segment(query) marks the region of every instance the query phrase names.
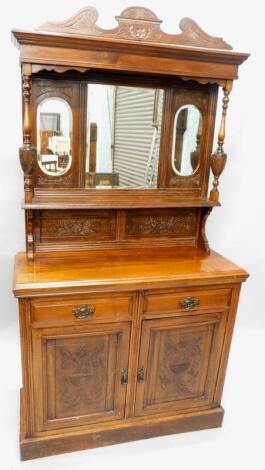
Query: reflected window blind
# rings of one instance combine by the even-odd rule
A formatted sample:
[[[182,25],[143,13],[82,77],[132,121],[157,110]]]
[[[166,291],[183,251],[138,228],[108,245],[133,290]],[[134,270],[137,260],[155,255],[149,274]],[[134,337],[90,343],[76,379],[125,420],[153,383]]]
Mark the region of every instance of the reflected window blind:
[[[119,182],[120,186],[145,186],[145,172],[151,147],[154,130],[153,123],[154,102],[155,90],[118,86],[116,92],[114,120],[114,141],[113,164],[113,171],[119,173]],[[159,125],[159,129],[154,150],[156,162],[158,161],[161,125]],[[163,93],[160,92],[159,106],[158,111],[158,120],[161,124]],[[155,181],[157,177],[157,163],[155,164]]]

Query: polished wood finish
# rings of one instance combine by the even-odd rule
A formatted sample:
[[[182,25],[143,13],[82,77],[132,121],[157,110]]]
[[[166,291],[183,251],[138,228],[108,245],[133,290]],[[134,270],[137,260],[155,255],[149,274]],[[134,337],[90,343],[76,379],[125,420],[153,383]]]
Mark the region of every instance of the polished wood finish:
[[[224,94],[222,102],[223,102],[222,107],[222,117],[219,131],[218,136],[218,145],[216,153],[211,155],[211,168],[214,176],[213,187],[210,193],[210,199],[213,201],[219,201],[219,192],[218,188],[219,182],[219,177],[223,171],[227,160],[227,156],[224,152],[223,148],[225,136],[226,128],[226,116],[228,107],[229,99],[230,88],[229,86],[223,89]]]
[[[139,364],[142,375],[137,376],[137,397],[135,407],[135,416],[143,416],[163,413],[208,406],[212,402],[219,361],[226,321],[226,314],[212,313],[207,315],[182,317],[176,318],[147,320],[143,322],[141,348],[139,358]]]
[[[33,401],[37,404],[34,412],[36,433],[59,429],[69,429],[73,427],[100,422],[118,420],[123,419],[125,412],[126,385],[122,380],[122,375],[128,367],[128,359],[130,324],[114,322],[114,323],[88,326],[86,324],[64,327],[33,328],[32,335]]]
[[[21,443],[21,457],[25,459],[62,452],[61,438],[69,450],[94,447],[98,435],[99,445],[144,437],[221,425],[220,390],[223,380],[241,282],[247,278],[247,272],[215,253],[205,254],[203,250],[183,248],[177,251],[165,249],[138,251],[109,252],[105,257],[102,252],[83,254],[78,260],[73,254],[66,257],[40,257],[29,263],[23,252],[16,257],[14,292],[20,299],[20,313],[24,372],[22,408],[23,420]],[[91,312],[85,317],[77,318],[75,311],[82,306]],[[96,393],[97,403],[93,402]]]
[[[20,253],[16,256],[14,276],[14,292],[17,297],[31,297],[39,294],[54,293],[80,292],[84,291],[89,287],[96,289],[100,287],[111,290],[118,286],[118,289],[123,289],[136,287],[139,283],[146,289],[156,285],[164,287],[210,284],[214,281],[215,285],[230,282],[243,282],[248,275],[245,271],[212,250],[208,255],[202,250],[192,247],[168,248],[123,250],[99,251],[83,253],[77,256],[74,252],[68,252],[67,256],[58,257],[58,253],[47,255],[40,255],[32,262],[28,262],[26,253]]]
[[[141,7],[128,7],[117,18],[118,26],[107,31],[97,26],[98,12],[89,6],[61,23],[45,23],[36,32],[13,31],[13,37],[21,52],[23,101],[23,145],[19,153],[24,176],[25,197],[26,253],[16,254],[13,291],[19,302],[23,386],[21,393],[20,451],[22,460],[162,435],[221,426],[224,412],[221,400],[241,285],[248,277],[246,271],[211,250],[206,235],[206,221],[212,209],[219,205],[218,180],[227,158],[224,152],[225,122],[229,94],[240,65],[249,54],[237,53],[222,39],[208,35],[192,19],[184,18],[180,23],[181,32],[175,35],[163,32],[158,18],[152,11]],[[86,165],[87,143],[87,83],[99,83],[162,89],[164,94],[157,188],[95,188],[101,176],[96,173],[96,126],[91,126],[89,169]],[[72,165],[65,174],[56,177],[45,174],[37,164],[35,147],[37,143],[36,126],[37,109],[42,100],[53,97],[65,100],[72,111]],[[200,128],[194,140],[198,142],[191,155],[192,175],[183,177],[173,172],[171,161],[174,132],[174,117],[180,107],[188,104],[196,105],[202,116]],[[218,86],[224,90],[223,107],[217,151],[212,153]],[[114,185],[118,185],[118,174],[102,175]],[[210,167],[214,176],[213,189],[208,197]]]

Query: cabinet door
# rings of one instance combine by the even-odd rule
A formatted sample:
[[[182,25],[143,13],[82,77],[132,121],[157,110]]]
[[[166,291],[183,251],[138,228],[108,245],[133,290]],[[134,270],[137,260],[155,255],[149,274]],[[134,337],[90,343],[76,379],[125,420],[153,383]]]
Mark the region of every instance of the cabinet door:
[[[130,326],[129,322],[74,327],[33,329],[33,384],[34,402],[36,407],[34,411],[36,431],[48,430],[119,419],[124,416],[126,392]]]
[[[135,412],[137,416],[149,414],[161,413],[189,409],[193,407],[206,407],[210,405],[213,399],[225,328],[227,316],[226,312],[166,319],[157,319],[143,321],[142,333],[137,382],[136,407]]]

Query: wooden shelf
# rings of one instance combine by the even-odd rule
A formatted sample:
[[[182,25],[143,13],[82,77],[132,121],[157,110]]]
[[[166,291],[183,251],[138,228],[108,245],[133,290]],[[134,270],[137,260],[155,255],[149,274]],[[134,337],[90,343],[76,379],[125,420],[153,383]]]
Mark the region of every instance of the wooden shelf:
[[[175,191],[165,190],[144,190],[126,189],[120,190],[114,189],[108,190],[104,189],[94,190],[78,190],[74,189],[71,191],[38,191],[33,198],[31,203],[22,203],[22,209],[103,209],[125,209],[148,208],[172,208],[209,207],[220,206],[220,202],[213,202],[206,198],[192,197],[180,197]]]

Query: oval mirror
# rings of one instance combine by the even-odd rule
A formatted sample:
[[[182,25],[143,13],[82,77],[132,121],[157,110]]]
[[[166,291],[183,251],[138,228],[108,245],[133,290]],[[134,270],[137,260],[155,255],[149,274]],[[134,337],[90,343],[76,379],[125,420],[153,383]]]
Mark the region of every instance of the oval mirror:
[[[182,176],[188,176],[193,174],[198,169],[200,162],[200,148],[202,128],[202,116],[200,110],[195,106],[190,104],[183,106],[177,110],[174,121],[173,145],[172,148],[172,167],[175,174]]]
[[[39,104],[37,111],[37,157],[39,166],[44,173],[51,176],[59,176],[64,174],[70,169],[72,161],[71,143],[72,135],[72,113],[69,104],[61,98],[54,97],[52,98],[47,98]]]

